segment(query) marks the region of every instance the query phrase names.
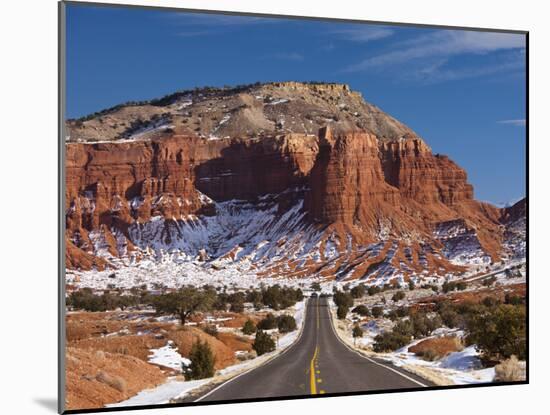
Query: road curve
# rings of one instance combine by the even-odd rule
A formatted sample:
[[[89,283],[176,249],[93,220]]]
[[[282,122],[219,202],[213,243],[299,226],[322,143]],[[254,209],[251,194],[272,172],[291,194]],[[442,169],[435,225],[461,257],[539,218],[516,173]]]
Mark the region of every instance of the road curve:
[[[313,395],[330,393],[363,392],[379,390],[417,388],[431,385],[427,381],[384,362],[364,357],[347,346],[337,337],[333,328],[326,298],[312,298],[307,301],[304,325],[302,335],[287,351],[263,365],[232,379],[198,397],[194,397],[193,401],[220,401]]]

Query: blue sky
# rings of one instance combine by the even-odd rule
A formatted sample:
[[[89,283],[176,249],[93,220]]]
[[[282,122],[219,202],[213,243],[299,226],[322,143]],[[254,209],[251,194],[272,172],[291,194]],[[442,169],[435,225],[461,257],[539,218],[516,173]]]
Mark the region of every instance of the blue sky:
[[[342,82],[363,93],[364,98],[411,127],[438,153],[446,154],[467,170],[470,182],[474,185],[476,198],[499,204],[514,201],[525,195],[525,154],[526,150],[525,105],[525,36],[518,34],[432,29],[382,25],[185,13],[172,11],[69,5],[67,12],[67,117],[74,118],[126,101],[149,99],[183,89],[207,85],[219,86],[285,80]]]

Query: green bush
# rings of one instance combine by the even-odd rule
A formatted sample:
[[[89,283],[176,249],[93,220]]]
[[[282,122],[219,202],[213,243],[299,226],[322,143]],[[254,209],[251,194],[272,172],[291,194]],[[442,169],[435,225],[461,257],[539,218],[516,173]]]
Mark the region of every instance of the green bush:
[[[408,344],[410,340],[410,337],[391,331],[386,331],[381,334],[376,336],[374,340],[373,349],[376,352],[385,352],[394,351]]]
[[[337,318],[341,320],[345,319],[349,310],[349,308],[345,305],[339,305],[337,309]]]
[[[396,313],[398,317],[405,317],[409,315],[409,310],[407,307],[401,306],[396,309]]]
[[[250,335],[256,332],[256,326],[252,320],[251,319],[247,319],[242,328],[242,330],[243,334]]]
[[[362,316],[368,316],[370,315],[370,311],[368,307],[364,305],[361,304],[352,309],[352,313],[353,312]]]
[[[363,330],[357,323],[353,328],[352,332],[353,338],[359,338],[363,337]]]
[[[368,295],[371,296],[375,295],[376,294],[381,292],[381,288],[378,286],[370,286],[367,290]]]
[[[415,289],[415,285],[414,281],[410,280],[409,279],[408,286],[409,290],[412,291]]]
[[[277,320],[273,314],[270,313],[256,325],[259,330],[268,330],[273,329],[277,327]]]
[[[371,308],[371,313],[373,317],[378,318],[382,316],[384,311],[383,307],[379,306],[375,306]]]
[[[392,297],[392,301],[397,302],[403,300],[406,296],[404,292],[402,291],[397,291]]]
[[[262,302],[267,306],[275,310],[284,309],[293,306],[297,302],[303,300],[303,292],[299,288],[295,289],[288,287],[282,287],[278,284],[262,289]]]
[[[393,327],[392,331],[397,334],[399,334],[405,336],[409,338],[414,334],[414,330],[413,323],[409,320],[401,320]]]
[[[525,303],[525,299],[523,297],[515,295],[510,295],[508,292],[505,296],[505,301],[504,299],[505,304],[517,305],[521,305]]]
[[[321,286],[319,282],[313,282],[310,287],[312,290],[317,291],[321,291]]]
[[[443,323],[442,323],[441,319],[438,314],[434,317],[430,318],[424,313],[422,312],[418,312],[411,315],[410,320],[413,326],[413,337],[418,338],[425,337],[431,334],[431,332],[437,328],[441,327]]]
[[[487,308],[483,312],[471,315],[467,320],[466,326],[468,333],[467,340],[469,344],[475,344],[478,350],[480,350],[484,358],[492,360],[500,360],[507,359],[514,355],[523,361],[526,357],[526,310],[524,306],[517,306],[505,304],[491,308]]]
[[[293,331],[297,329],[297,325],[294,317],[289,315],[282,315],[277,318],[277,326],[280,333],[287,333]]]
[[[252,347],[256,352],[258,356],[259,356],[272,351],[275,350],[275,343],[271,336],[263,331],[262,330],[258,330]]]
[[[454,328],[459,327],[461,320],[460,316],[459,315],[454,309],[450,308],[447,308],[440,311],[440,316],[444,325],[450,328]]]
[[[348,308],[352,307],[354,303],[354,300],[351,294],[346,292],[340,291],[336,291],[333,295],[333,300],[335,304],[339,307],[344,306]]]
[[[366,290],[363,284],[361,284],[352,288],[350,292],[352,296],[352,297],[356,299],[361,298],[365,295],[366,291]]]
[[[203,342],[199,340],[192,346],[189,358],[192,363],[188,366],[183,366],[183,373],[187,379],[201,379],[214,376],[215,370],[214,368],[215,364],[215,357],[210,347],[207,342]]]

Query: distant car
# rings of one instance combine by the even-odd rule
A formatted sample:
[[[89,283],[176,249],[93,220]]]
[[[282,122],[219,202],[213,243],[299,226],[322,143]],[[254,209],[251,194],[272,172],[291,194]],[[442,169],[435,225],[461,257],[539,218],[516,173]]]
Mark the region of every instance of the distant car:
[[[318,294],[316,293],[312,293],[310,297],[313,298],[317,298],[318,296]]]

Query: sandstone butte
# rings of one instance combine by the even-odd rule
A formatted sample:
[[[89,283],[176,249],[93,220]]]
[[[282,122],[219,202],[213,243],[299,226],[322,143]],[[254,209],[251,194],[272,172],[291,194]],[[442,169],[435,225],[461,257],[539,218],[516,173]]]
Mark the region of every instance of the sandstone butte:
[[[321,261],[307,261],[298,265],[288,258],[284,267],[288,275],[299,276],[311,274],[332,278],[338,269],[350,267],[349,279],[360,278],[393,251],[390,263],[409,274],[427,269],[436,274],[461,271],[463,266],[451,263],[443,253],[451,236],[437,237],[438,230],[458,226],[460,236],[473,237],[483,253],[493,261],[499,261],[504,251],[507,223],[525,215],[525,200],[511,210],[476,201],[465,171],[445,155],[433,154],[429,146],[406,126],[369,104],[345,85],[284,83],[280,84],[256,84],[248,89],[216,91],[197,95],[181,94],[161,102],[159,109],[149,103],[130,106],[121,106],[83,121],[68,121],[71,138],[66,142],[66,267],[73,269],[103,269],[110,266],[109,256],[98,255],[90,234],[101,234],[103,243],[112,257],[121,257],[119,238],[124,238],[125,255],[136,250],[129,228],[162,217],[166,223],[190,217],[202,218],[216,215],[216,203],[232,200],[245,200],[259,207],[265,195],[276,195],[278,214],[283,215],[288,207],[302,201],[303,222],[323,235],[319,240]],[[86,138],[110,123],[115,126],[118,136]],[[337,240],[338,257],[328,261],[323,252],[329,240]],[[292,126],[245,130],[241,126],[267,125],[283,119]],[[367,254],[363,247],[381,242],[383,248],[374,255]],[[278,275],[283,266],[271,264],[261,275]],[[215,122],[205,126],[205,107],[217,114]],[[131,126],[132,136],[120,131],[121,122]],[[233,119],[222,137],[212,136]],[[135,129],[135,119],[145,128]],[[165,124],[158,128],[159,116]]]

